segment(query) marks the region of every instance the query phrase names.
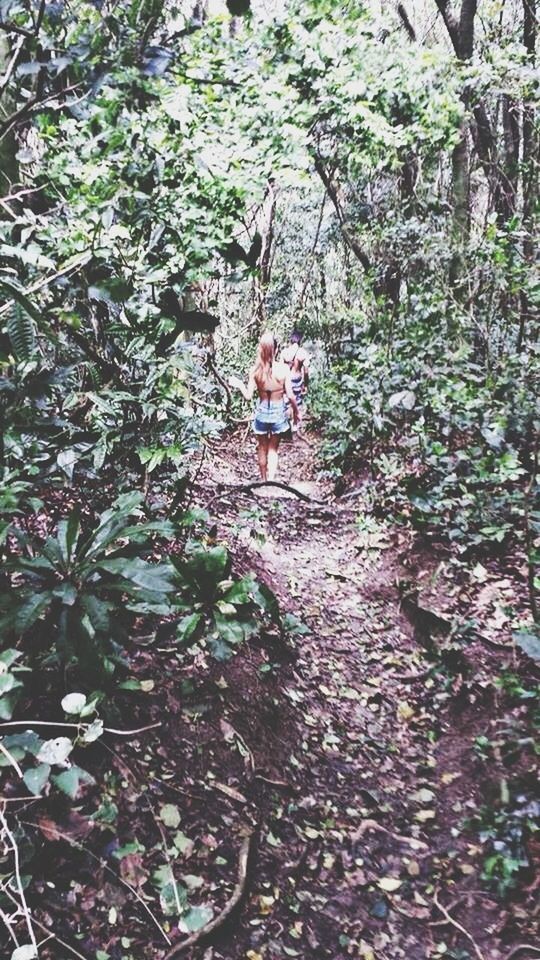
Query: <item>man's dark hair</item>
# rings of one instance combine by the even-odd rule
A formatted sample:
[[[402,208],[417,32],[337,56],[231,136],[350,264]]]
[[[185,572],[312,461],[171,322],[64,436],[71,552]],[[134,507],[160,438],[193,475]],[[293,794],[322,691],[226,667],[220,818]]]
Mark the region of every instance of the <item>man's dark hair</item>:
[[[290,338],[291,343],[300,344],[302,340],[302,336],[301,332],[296,329],[292,331]]]

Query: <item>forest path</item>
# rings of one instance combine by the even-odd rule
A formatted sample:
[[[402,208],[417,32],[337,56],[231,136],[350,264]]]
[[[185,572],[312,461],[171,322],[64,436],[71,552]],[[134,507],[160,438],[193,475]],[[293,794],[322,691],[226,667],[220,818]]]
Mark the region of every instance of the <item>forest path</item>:
[[[222,444],[205,473],[220,536],[229,541],[245,570],[252,570],[276,592],[281,608],[300,618],[306,630],[295,637],[295,660],[278,668],[285,707],[276,721],[278,741],[286,747],[285,759],[271,756],[271,749],[249,725],[242,729],[256,760],[277,781],[290,786],[291,794],[275,791],[266,804],[252,896],[234,950],[217,956],[272,960],[286,956],[309,958],[360,956],[370,960],[424,960],[457,948],[456,957],[496,960],[504,956],[494,940],[496,904],[485,894],[478,898],[477,850],[461,836],[460,822],[476,805],[475,771],[468,760],[476,726],[466,712],[458,718],[445,714],[447,695],[429,672],[437,669],[426,658],[417,631],[400,609],[398,582],[410,564],[408,534],[398,527],[374,519],[363,497],[335,499],[328,482],[317,479],[318,438],[312,434],[281,446],[279,478],[313,498],[310,504],[274,487],[248,494],[229,487],[256,481],[255,443],[249,432],[240,432]],[[453,918],[475,937],[477,946],[444,915],[437,903],[452,904]]]

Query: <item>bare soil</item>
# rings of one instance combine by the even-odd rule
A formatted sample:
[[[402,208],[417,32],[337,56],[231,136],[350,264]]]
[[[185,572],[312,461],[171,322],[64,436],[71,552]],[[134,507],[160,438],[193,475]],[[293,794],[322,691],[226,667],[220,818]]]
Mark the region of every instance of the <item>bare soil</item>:
[[[147,694],[121,704],[125,727],[131,702],[133,726],[159,721],[162,727],[120,742],[109,736],[83,757],[117,815],[96,814],[91,792],[72,812],[35,800],[20,810],[21,821],[35,823],[35,844],[44,844],[35,915],[57,938],[43,947],[43,957],[125,960],[160,959],[189,933],[164,906],[160,873],[173,861],[176,880],[190,890],[190,901],[219,915],[237,884],[239,852],[247,832],[254,836],[240,907],[216,933],[184,954],[197,960],[280,960],[284,957],[380,960],[530,960],[538,954],[534,835],[526,832],[527,857],[516,886],[501,894],[483,876],[487,848],[473,819],[486,805],[496,810],[501,794],[516,782],[528,798],[536,768],[530,746],[509,755],[496,748],[484,756],[474,742],[480,736],[496,739],[509,725],[525,740],[531,733],[526,700],[493,684],[504,670],[530,685],[532,664],[516,652],[501,619],[506,594],[522,590],[522,573],[487,564],[481,581],[442,552],[421,548],[410,529],[370,517],[369,496],[335,498],[330,482],[317,479],[317,436],[308,434],[282,447],[280,479],[310,496],[310,503],[275,488],[249,492],[234,489],[256,479],[253,439],[241,430],[216,450],[199,475],[197,499],[215,518],[215,537],[229,542],[240,574],[251,570],[276,593],[283,613],[299,618],[283,634],[264,634],[227,663],[187,662],[165,630],[157,645],[135,637],[130,653],[136,675],[147,684]],[[482,613],[487,639],[453,631],[473,610]]]

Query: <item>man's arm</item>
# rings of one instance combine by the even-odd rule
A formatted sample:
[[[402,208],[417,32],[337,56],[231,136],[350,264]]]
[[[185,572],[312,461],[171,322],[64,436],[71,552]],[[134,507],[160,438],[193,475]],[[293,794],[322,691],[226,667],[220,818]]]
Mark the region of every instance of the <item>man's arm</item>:
[[[309,365],[310,363],[310,358],[308,353],[304,350],[303,365],[303,375],[304,387],[306,391],[309,385],[310,373]]]
[[[297,403],[292,386],[291,379],[291,371],[287,368],[284,384],[285,392],[291,406],[293,413],[293,421],[296,425],[299,421],[299,412]]]

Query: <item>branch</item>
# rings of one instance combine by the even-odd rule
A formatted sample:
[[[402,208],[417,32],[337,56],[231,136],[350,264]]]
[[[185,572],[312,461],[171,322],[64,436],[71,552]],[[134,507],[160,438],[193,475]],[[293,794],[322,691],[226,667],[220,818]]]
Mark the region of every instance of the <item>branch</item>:
[[[237,485],[231,484],[218,483],[218,486],[233,490],[240,492],[244,492],[248,493],[255,489],[270,486],[279,488],[287,491],[293,494],[303,501],[317,503],[321,504],[327,502],[313,498],[289,485],[278,481],[254,481],[250,483]]]
[[[92,256],[91,251],[86,251],[80,255],[74,260],[53,273],[36,282],[26,289],[20,291],[23,295],[27,297],[47,286],[56,280],[69,273],[88,263]],[[0,316],[8,311],[14,300],[10,299],[0,307]]]
[[[397,8],[397,13],[408,36],[411,41],[414,42],[416,41],[416,33],[410,21],[407,11],[402,3],[398,3]]]
[[[347,224],[345,216],[340,202],[339,189],[332,176],[326,169],[320,157],[316,156],[314,162],[315,168],[320,177],[333,204],[340,224],[341,230],[344,240],[366,271],[370,270],[372,265],[369,258],[359,243]]]
[[[512,948],[512,949],[507,955],[505,960],[510,960],[520,952],[524,950],[534,951],[535,952],[540,953],[540,946],[529,944],[519,944]]]
[[[37,95],[31,98],[0,124],[0,140],[7,134],[13,125],[33,111],[34,107],[40,107],[50,101],[68,93],[82,86],[80,81],[67,87],[61,91],[52,93],[42,99]]]
[[[423,849],[428,851],[429,847],[424,842],[412,837],[408,837],[398,834],[392,832],[373,819],[366,819],[361,824],[359,828],[352,834],[350,839],[355,842],[362,838],[364,833],[368,830],[376,830],[394,838],[399,842],[408,844],[414,849]]]
[[[15,727],[44,727],[67,728],[81,730],[86,730],[91,724],[80,723],[82,724],[71,723],[25,720],[19,721],[11,721],[0,724],[0,735],[2,730]],[[128,730],[120,730],[112,728],[104,728],[102,732],[122,736],[130,736],[139,734],[155,728],[161,727],[162,723],[158,722],[144,727]]]
[[[298,302],[298,310],[303,310],[304,299],[312,272],[312,268],[319,239],[324,213],[325,204],[328,194],[327,190],[325,189],[322,200],[314,241],[307,262],[307,268],[305,278]]]
[[[7,33],[15,33],[27,38],[33,38],[35,34],[31,30],[21,27],[12,23],[8,23],[0,22],[0,29]]]
[[[459,58],[459,33],[457,21],[448,8],[448,0],[434,0],[445,25],[455,52]]]
[[[25,37],[21,36],[15,45],[15,48],[13,54],[0,84],[0,96],[2,95],[9,82],[12,74],[17,64],[18,58],[24,42]]]
[[[17,889],[20,899],[20,906],[25,918],[27,928],[30,940],[35,952],[35,956],[38,957],[38,949],[30,914],[26,901],[24,889],[22,882],[20,871],[19,853],[17,844],[10,830],[2,809],[0,809],[0,823],[7,838],[11,845],[11,849],[14,859],[14,869]]]
[[[220,375],[209,352],[207,355],[207,366],[224,390],[226,395],[225,412],[229,413],[232,401],[230,389],[225,379]]]
[[[247,835],[242,844],[239,855],[238,878],[232,895],[220,913],[200,930],[196,932],[180,943],[176,945],[165,955],[164,960],[171,960],[187,950],[195,946],[220,928],[239,905],[244,897],[247,879],[248,864],[255,834],[254,830]]]
[[[433,897],[433,901],[438,910],[442,913],[448,923],[455,927],[458,930],[470,941],[479,960],[485,960],[485,959],[476,942],[470,933],[459,923],[452,917],[448,911],[437,899],[437,892],[434,892]]]

